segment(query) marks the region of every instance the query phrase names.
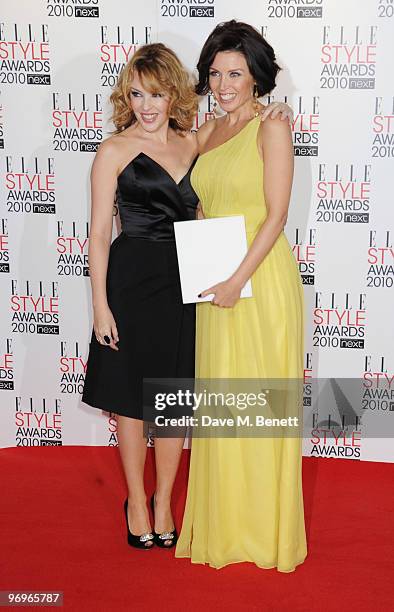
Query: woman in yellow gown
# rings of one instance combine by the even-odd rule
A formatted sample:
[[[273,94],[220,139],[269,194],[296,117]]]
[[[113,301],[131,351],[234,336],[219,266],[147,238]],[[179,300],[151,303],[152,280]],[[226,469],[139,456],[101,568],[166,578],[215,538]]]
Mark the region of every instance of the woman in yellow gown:
[[[284,232],[290,196],[293,168],[293,151],[289,126],[279,119],[260,121],[262,107],[256,99],[273,89],[278,68],[273,50],[257,31],[247,24],[232,21],[216,27],[207,40],[200,55],[198,93],[207,93],[208,87],[227,115],[203,125],[198,135],[201,151],[191,177],[193,187],[199,196],[202,212],[206,218],[244,214],[249,248],[246,257],[232,277],[204,291],[201,295],[214,294],[212,302],[197,304],[196,378],[301,379],[303,374],[303,290],[296,262]],[[232,563],[249,561],[262,568],[276,568],[282,572],[292,572],[307,555],[302,490],[302,441],[299,436],[289,437],[193,437],[187,498],[182,528],[176,550],[176,557],[190,557],[193,563],[207,563],[216,569]],[[251,278],[254,297],[239,299],[241,288]]]

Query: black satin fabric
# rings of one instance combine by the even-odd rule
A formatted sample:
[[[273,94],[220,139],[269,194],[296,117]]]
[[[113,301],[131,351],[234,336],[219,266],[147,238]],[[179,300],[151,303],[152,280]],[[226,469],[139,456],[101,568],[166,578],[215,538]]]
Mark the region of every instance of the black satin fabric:
[[[120,215],[122,230],[127,236],[152,240],[174,240],[173,221],[191,220],[195,218],[198,199],[190,184],[190,173],[195,162],[178,184],[174,180],[161,165],[144,153],[140,153],[123,169],[118,178],[118,186],[116,199]]]
[[[156,162],[142,152],[128,164],[118,177],[117,201],[122,225],[122,233],[112,242],[109,254],[106,285],[108,303],[115,320],[119,335],[118,352],[100,344],[92,331],[82,400],[91,406],[121,415],[143,420],[143,378],[193,378],[195,353],[195,304],[183,304],[182,299],[173,225],[174,221],[195,219],[198,199],[190,184],[191,167],[179,184]]]

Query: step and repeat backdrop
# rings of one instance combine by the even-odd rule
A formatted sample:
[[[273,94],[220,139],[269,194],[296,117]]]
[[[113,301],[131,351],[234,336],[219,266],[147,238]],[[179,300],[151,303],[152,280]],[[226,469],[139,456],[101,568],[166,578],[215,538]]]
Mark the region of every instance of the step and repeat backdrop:
[[[283,69],[269,100],[287,101],[294,109],[293,134],[296,168],[293,192],[286,232],[299,265],[306,293],[304,406],[313,405],[313,379],[326,379],[330,406],[323,415],[317,409],[304,440],[304,455],[394,462],[392,438],[394,419],[393,247],[394,135],[394,1],[390,0],[149,0],[3,0],[0,21],[0,386],[0,446],[79,445],[117,445],[115,415],[91,408],[80,401],[92,322],[88,258],[90,204],[89,173],[96,148],[112,129],[108,99],[122,67],[140,45],[161,40],[173,48],[190,71],[194,71],[201,45],[217,23],[233,18],[255,25],[273,46]],[[359,386],[360,395],[357,407],[341,389],[340,378]],[[195,128],[209,118],[213,101],[202,99]],[[120,230],[114,217],[114,236]]]

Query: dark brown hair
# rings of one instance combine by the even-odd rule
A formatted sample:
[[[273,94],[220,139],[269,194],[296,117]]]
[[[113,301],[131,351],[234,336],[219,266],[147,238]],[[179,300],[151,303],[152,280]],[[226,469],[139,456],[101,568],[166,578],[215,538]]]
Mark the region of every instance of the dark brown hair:
[[[223,51],[236,51],[243,54],[247,63],[250,72],[256,82],[259,97],[268,94],[275,86],[275,79],[280,68],[276,62],[275,54],[272,47],[255,28],[248,24],[233,20],[217,25],[208,37],[201,52],[197,66],[199,77],[195,92],[202,96],[209,92],[209,70],[217,53]]]

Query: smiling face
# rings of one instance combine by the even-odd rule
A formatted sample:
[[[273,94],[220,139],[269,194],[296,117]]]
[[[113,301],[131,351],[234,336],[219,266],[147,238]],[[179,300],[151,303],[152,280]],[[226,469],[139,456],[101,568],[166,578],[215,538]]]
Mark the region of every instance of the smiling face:
[[[245,58],[243,54],[236,51],[223,51],[217,53],[209,70],[209,86],[220,107],[226,112],[233,112],[243,105],[251,103],[253,99],[253,89],[255,80],[250,72]]]
[[[131,84],[130,95],[131,107],[140,126],[147,132],[155,132],[168,123],[169,119],[170,96],[165,92],[153,92],[148,90],[141,80],[140,76],[135,69]]]

